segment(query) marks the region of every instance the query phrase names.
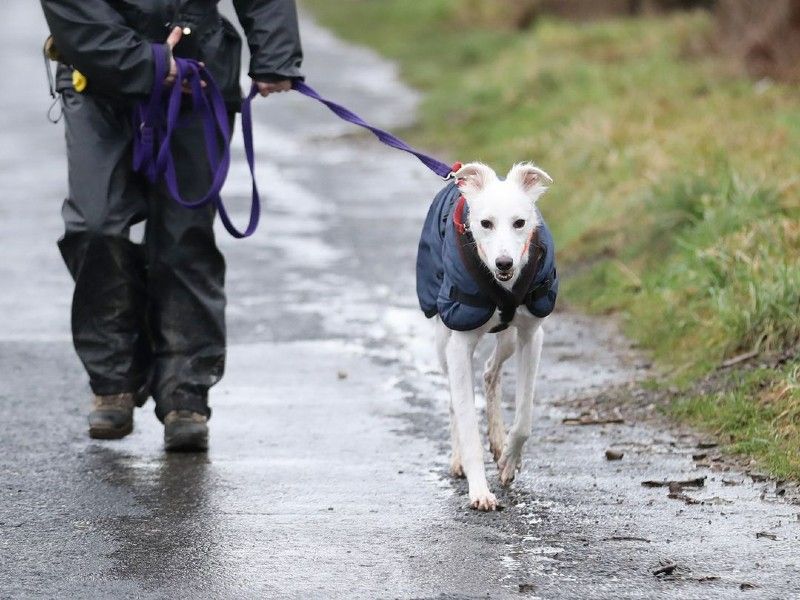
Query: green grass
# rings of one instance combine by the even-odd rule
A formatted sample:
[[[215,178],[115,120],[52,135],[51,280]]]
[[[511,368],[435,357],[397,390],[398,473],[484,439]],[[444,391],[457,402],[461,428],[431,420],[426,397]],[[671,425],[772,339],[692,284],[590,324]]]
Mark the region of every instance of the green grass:
[[[347,38],[368,45],[398,62],[407,81],[425,93],[419,124],[407,133],[413,140],[451,160],[483,160],[503,173],[514,162],[531,159],[553,175],[556,183],[541,201],[542,211],[555,232],[564,282],[562,300],[592,312],[621,314],[628,334],[650,350],[675,384],[689,385],[730,356],[753,350],[769,354],[797,347],[800,333],[800,90],[786,86],[756,84],[742,77],[722,58],[703,51],[713,27],[707,14],[684,14],[662,19],[629,19],[580,24],[544,19],[527,32],[478,25],[483,21],[466,17],[465,4],[478,5],[482,0],[342,0],[305,0],[322,22]],[[760,404],[749,381],[736,379],[729,393],[697,396],[674,414],[723,434],[753,431],[750,445],[744,437],[733,449],[754,454],[776,472],[800,476],[796,450],[800,434],[780,420],[788,438],[758,430],[758,422],[769,430],[773,408]],[[748,406],[753,429],[737,429],[725,415]],[[787,384],[794,370],[760,374],[768,388]],[[777,455],[793,456],[782,467]],[[798,404],[796,393],[783,400]]]
[[[702,426],[715,433],[727,443],[731,451],[756,458],[765,468],[778,477],[796,478],[800,472],[800,379],[800,366],[795,364],[777,371],[770,369],[761,369],[735,374],[728,383],[730,389],[698,396],[688,396],[676,401],[671,408],[671,413],[676,417]]]

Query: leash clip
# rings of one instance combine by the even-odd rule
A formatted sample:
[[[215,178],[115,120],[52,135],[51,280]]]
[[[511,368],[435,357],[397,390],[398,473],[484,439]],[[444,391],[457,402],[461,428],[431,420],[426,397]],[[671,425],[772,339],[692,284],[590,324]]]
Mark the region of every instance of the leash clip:
[[[443,176],[444,181],[448,181],[451,179],[455,179],[456,173],[462,168],[463,164],[460,162],[455,162],[452,166],[450,171],[444,178]]]

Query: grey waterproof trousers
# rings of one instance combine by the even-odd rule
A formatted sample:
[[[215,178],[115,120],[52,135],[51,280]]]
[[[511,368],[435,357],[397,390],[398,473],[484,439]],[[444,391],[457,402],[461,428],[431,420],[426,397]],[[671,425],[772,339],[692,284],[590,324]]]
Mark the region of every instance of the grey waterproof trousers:
[[[87,371],[93,393],[103,395],[148,390],[156,402],[156,414],[161,420],[172,409],[188,409],[210,415],[207,399],[209,388],[222,378],[225,359],[225,262],[215,243],[213,228],[215,213],[212,205],[197,209],[184,209],[168,196],[162,184],[153,185],[132,169],[132,128],[130,107],[67,88],[63,94],[69,182],[69,193],[62,210],[66,231],[58,246],[75,283],[72,307],[72,330],[75,349]],[[172,144],[178,177],[185,198],[199,198],[210,183],[201,123],[197,122],[178,130]],[[143,244],[130,240],[131,226],[146,220]]]

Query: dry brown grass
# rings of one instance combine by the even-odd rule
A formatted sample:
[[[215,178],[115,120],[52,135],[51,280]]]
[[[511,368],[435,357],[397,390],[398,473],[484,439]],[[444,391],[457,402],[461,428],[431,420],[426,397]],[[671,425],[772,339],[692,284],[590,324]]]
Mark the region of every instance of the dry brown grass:
[[[749,74],[756,77],[767,77],[783,81],[800,82],[800,0],[771,0],[767,2],[760,0],[719,0],[717,10],[718,48],[723,52],[731,55],[743,63]]]
[[[514,30],[524,30],[531,26],[538,16],[541,3],[541,0],[461,0],[456,9],[456,20],[459,24],[471,27],[478,26]]]

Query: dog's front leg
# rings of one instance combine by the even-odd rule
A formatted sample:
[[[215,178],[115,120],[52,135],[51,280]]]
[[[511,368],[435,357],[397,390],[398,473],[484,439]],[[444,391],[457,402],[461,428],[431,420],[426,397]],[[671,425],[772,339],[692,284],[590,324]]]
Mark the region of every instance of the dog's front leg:
[[[451,403],[463,469],[468,481],[470,504],[472,508],[484,511],[496,510],[497,505],[496,497],[490,492],[486,477],[476,409],[474,399],[474,388],[472,358],[480,334],[452,331],[446,346],[446,357],[451,396]]]
[[[497,334],[495,349],[486,363],[485,370],[483,375],[485,387],[486,401],[487,408],[488,434],[491,452],[495,461],[499,460],[505,446],[506,434],[502,412],[502,393],[501,376],[503,364],[514,353],[516,332],[512,327]]]
[[[539,320],[531,326],[520,327],[518,331],[516,348],[517,360],[517,375],[515,415],[502,456],[498,462],[501,484],[508,485],[514,480],[517,471],[521,466],[521,459],[523,447],[530,434],[532,426],[532,413],[535,385],[542,349],[544,333]]]
[[[460,444],[458,436],[457,425],[452,401],[451,399],[449,411],[450,415],[451,451],[451,463],[450,468],[451,474],[455,477],[462,478],[465,476],[461,459]],[[449,375],[447,364],[446,350],[452,331],[444,325],[441,321],[437,319],[436,332],[436,347],[442,370],[445,376]]]

